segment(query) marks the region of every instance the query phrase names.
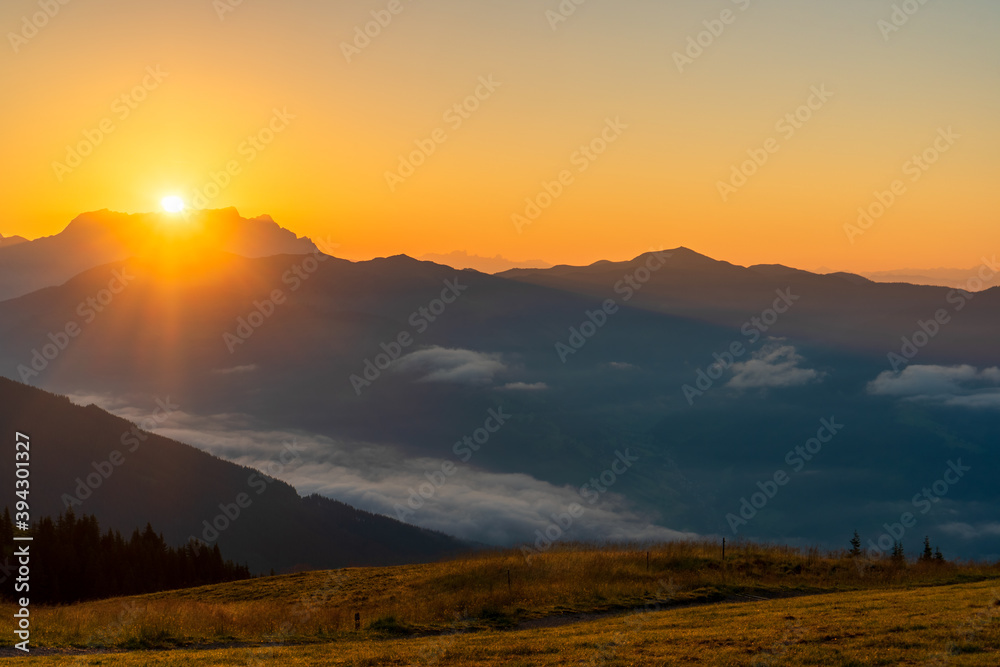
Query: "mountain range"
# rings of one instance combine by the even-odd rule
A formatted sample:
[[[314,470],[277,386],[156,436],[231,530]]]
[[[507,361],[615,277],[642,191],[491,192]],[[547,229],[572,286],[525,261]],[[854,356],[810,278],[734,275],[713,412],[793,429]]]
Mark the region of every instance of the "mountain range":
[[[745,537],[838,547],[857,529],[877,546],[908,511],[917,517],[900,538],[915,545],[928,533],[951,555],[994,558],[999,553],[998,498],[989,473],[999,461],[990,441],[1000,407],[1000,353],[989,334],[1000,326],[1000,266],[987,257],[962,289],[875,282],[853,274],[820,275],[776,265],[736,266],[682,248],[648,253],[627,262],[512,270],[492,275],[399,256],[355,263],[331,257],[269,222],[243,220],[232,210],[204,215],[229,217],[238,236],[261,229],[295,247],[236,253],[214,241],[184,252],[142,252],[104,262],[79,251],[77,274],[0,303],[0,373],[108,411],[237,464],[264,471],[282,452],[283,443],[295,442],[301,454],[278,475],[290,494],[313,494],[466,540],[491,544],[546,544],[546,538],[639,540],[699,536]],[[234,495],[232,486],[215,489],[208,474],[199,485],[203,513]],[[111,226],[132,224],[132,219],[103,212],[82,217]],[[0,284],[14,284],[16,272],[2,259],[20,245],[0,251]],[[157,400],[179,406],[157,422]],[[71,478],[90,472],[82,459]]]
[[[900,269],[896,270],[865,272],[865,277],[877,282],[911,283],[909,284],[940,286],[967,289],[970,277],[976,275],[978,269],[957,269],[942,268],[938,269]]]
[[[138,255],[151,255],[175,247],[203,246],[249,257],[312,252],[317,249],[309,239],[301,238],[279,226],[268,216],[242,219],[234,208],[188,213],[181,221],[158,214],[123,214],[105,210],[77,216],[60,234],[28,241],[20,237],[0,238],[0,300],[8,299],[47,287],[61,284],[86,269]]]
[[[541,260],[513,261],[499,255],[488,257],[473,255],[463,251],[457,251],[447,254],[426,254],[416,258],[422,261],[426,261],[449,266],[458,269],[473,269],[479,272],[493,274],[514,269],[538,269],[551,268],[552,265]]]

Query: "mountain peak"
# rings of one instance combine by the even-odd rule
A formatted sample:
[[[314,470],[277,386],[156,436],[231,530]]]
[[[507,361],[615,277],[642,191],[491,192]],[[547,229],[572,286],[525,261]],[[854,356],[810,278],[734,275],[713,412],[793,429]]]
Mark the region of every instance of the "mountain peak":
[[[299,255],[317,252],[317,248],[308,237],[300,237],[279,225],[268,215],[244,219],[235,207],[218,209],[192,210],[180,215],[164,213],[141,213],[131,214],[105,209],[78,214],[59,234],[26,242],[12,243],[3,242],[4,263],[13,270],[0,279],[0,300],[16,297],[41,288],[60,284],[87,269],[132,257],[189,258],[210,254],[227,253],[253,258],[281,255]]]
[[[283,254],[306,254],[318,250],[308,237],[299,237],[276,223],[270,215],[263,215],[252,218],[243,218],[234,206],[220,209],[191,210],[181,215],[162,213],[144,213],[130,214],[103,209],[82,214],[73,219],[62,232],[48,239],[62,238],[89,245],[104,243],[120,243],[128,254],[143,254],[145,249],[170,244],[196,242],[198,246],[251,257],[259,257]]]
[[[5,237],[0,233],[0,248],[13,246],[22,243],[27,242],[27,239],[20,236]]]
[[[643,260],[655,255],[664,255],[673,260],[706,261],[715,263],[720,261],[683,246],[672,249],[651,250],[643,253],[632,261]]]

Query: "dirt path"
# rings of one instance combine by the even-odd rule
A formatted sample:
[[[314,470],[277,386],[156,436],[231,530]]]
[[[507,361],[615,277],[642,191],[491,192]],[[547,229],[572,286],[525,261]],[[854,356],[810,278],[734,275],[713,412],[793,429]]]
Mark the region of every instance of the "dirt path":
[[[666,602],[653,606],[645,606],[598,612],[584,612],[573,614],[554,615],[536,619],[528,619],[517,624],[510,629],[519,630],[537,628],[559,627],[575,623],[645,613],[651,611],[666,611],[711,605],[750,602],[764,602],[773,600],[825,594],[834,591],[816,591],[810,592],[774,594],[768,597],[742,594],[733,594],[721,599],[675,603]]]

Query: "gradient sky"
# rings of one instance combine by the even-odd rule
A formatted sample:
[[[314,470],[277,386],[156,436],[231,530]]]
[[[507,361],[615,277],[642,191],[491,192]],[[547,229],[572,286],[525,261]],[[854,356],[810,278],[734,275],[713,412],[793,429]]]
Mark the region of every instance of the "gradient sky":
[[[36,0],[8,0],[0,6],[0,25],[6,35],[0,70],[4,93],[0,114],[2,216],[0,234],[33,237],[56,233],[80,212],[105,208],[130,212],[157,210],[162,196],[177,193],[189,200],[233,159],[242,169],[208,206],[236,206],[246,217],[267,213],[294,231],[341,244],[336,253],[350,259],[464,250],[474,254],[575,263],[631,257],[649,249],[683,245],[740,264],[778,262],[809,269],[869,270],[976,266],[982,255],[1000,253],[997,181],[1000,150],[1000,3],[990,0],[929,1],[886,39],[877,24],[894,12],[891,0],[588,0],[553,31],[545,11],[559,9],[559,0],[400,0],[403,10],[348,64],[340,46],[390,1],[245,0],[220,17],[218,7],[237,0],[71,0],[15,53],[9,33],[22,31],[22,18],[40,10]],[[725,203],[716,184],[773,136],[781,149]],[[384,175],[438,127],[448,139],[393,193]],[[511,217],[567,168],[574,181],[536,221],[518,231]],[[899,178],[906,193],[852,245],[844,228]],[[672,55],[728,8],[736,19],[681,73]],[[106,118],[115,128],[78,167],[58,178],[53,165]],[[584,173],[571,162],[575,150],[599,136],[609,117],[629,126]],[[811,87],[824,85],[834,96],[788,139],[774,125],[808,99]],[[906,161],[933,145],[941,127],[961,136],[916,183],[903,171]],[[468,96],[490,75],[501,84],[457,130],[444,120],[445,111]],[[270,123],[276,107],[296,116],[253,161],[239,146]],[[125,119],[120,101],[157,65],[168,74]]]

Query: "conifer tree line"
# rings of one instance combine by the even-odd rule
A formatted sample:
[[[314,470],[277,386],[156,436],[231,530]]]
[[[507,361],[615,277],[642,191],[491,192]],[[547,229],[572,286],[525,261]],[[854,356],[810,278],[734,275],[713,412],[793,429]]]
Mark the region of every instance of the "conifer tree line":
[[[126,595],[140,594],[251,578],[249,568],[223,559],[218,546],[210,547],[196,542],[174,549],[148,523],[143,531],[135,530],[127,540],[117,531],[110,530],[102,534],[96,517],[85,515],[78,517],[71,510],[57,518],[43,517],[32,526],[30,547],[32,576],[28,593],[14,593],[14,575],[8,576],[1,589],[4,601],[27,596],[33,604],[61,604]],[[16,573],[16,561],[12,558],[14,533],[9,509],[5,509],[0,522],[0,563],[11,563]]]
[[[919,562],[932,563],[944,563],[945,559],[939,547],[932,548],[930,541],[929,536],[925,536],[923,544],[923,549],[918,559]],[[893,562],[902,563],[906,563],[906,557],[903,544],[897,540],[894,540],[890,557]],[[851,548],[848,554],[853,557],[860,557],[863,553],[860,535],[856,529],[850,541]]]

